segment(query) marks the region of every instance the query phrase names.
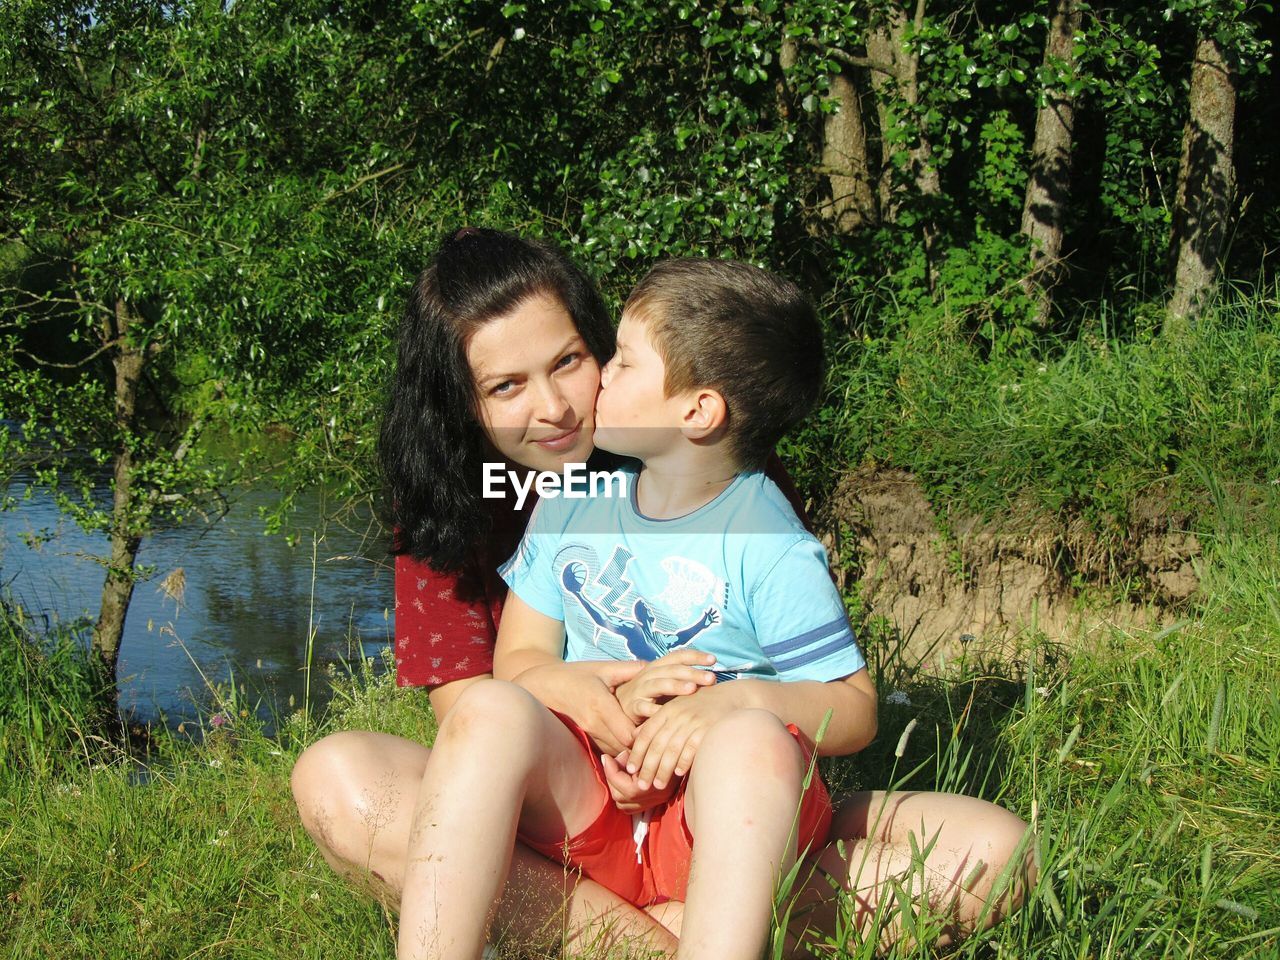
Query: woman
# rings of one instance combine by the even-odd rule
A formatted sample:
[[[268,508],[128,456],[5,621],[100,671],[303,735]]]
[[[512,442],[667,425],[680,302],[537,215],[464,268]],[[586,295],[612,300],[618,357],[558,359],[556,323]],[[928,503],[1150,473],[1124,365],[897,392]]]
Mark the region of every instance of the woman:
[[[389,484],[396,530],[396,643],[398,683],[429,686],[433,709],[442,717],[467,685],[491,672],[493,643],[506,589],[494,572],[518,541],[528,514],[504,499],[482,497],[482,463],[502,460],[507,470],[556,470],[592,455],[593,415],[601,364],[612,354],[612,328],[593,284],[558,251],[499,232],[466,228],[447,240],[416,284],[400,331],[398,364],[379,451]],[[798,928],[834,933],[838,898],[829,877],[853,892],[857,927],[867,931],[893,881],[902,881],[946,918],[945,939],[964,934],[1017,906],[1034,873],[1027,858],[1015,873],[1023,881],[991,908],[986,907],[994,882],[1021,842],[1027,827],[1016,816],[981,800],[944,794],[866,792],[855,796],[838,811],[832,835],[844,839],[821,852],[793,912]],[[304,825],[334,869],[374,887],[392,905],[399,900],[415,800],[430,750],[413,742],[371,732],[343,732],[321,740],[298,758],[292,784]],[[590,881],[566,877],[560,867],[518,846],[493,930],[522,943],[570,940],[579,946],[625,939],[674,953],[682,905],[664,904],[647,915]],[[584,663],[574,686],[548,706],[570,716],[607,748],[618,749],[630,726],[611,691],[628,677],[632,664]],[[912,848],[928,851],[923,868],[912,860]],[[879,933],[886,940],[898,936],[892,920]]]

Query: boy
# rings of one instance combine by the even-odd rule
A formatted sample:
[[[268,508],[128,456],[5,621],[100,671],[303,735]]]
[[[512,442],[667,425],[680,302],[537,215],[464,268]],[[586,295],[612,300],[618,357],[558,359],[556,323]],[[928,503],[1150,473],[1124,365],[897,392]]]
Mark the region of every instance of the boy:
[[[542,499],[517,553],[501,571],[511,588],[498,639],[494,675],[514,679],[538,698],[502,683],[480,683],[466,692],[442,727],[424,782],[415,848],[427,856],[409,867],[431,877],[413,904],[407,896],[402,924],[421,924],[416,940],[402,927],[402,950],[420,943],[431,956],[475,956],[482,942],[484,913],[497,895],[517,825],[522,842],[587,874],[640,907],[687,898],[678,956],[758,958],[766,942],[775,882],[799,853],[825,843],[831,807],[818,777],[803,789],[811,741],[829,710],[833,715],[821,748],[828,754],[854,753],[874,737],[875,696],[818,544],[759,468],[780,436],[813,406],[821,380],[821,337],[812,309],[792,284],[743,263],[691,260],[659,264],[635,289],[624,310],[616,355],[603,372],[595,443],[640,461],[623,498]],[[582,708],[603,681],[592,660],[642,663],[605,680],[637,728],[628,752],[601,758],[592,745],[620,739]],[[628,811],[644,808],[634,830]]]

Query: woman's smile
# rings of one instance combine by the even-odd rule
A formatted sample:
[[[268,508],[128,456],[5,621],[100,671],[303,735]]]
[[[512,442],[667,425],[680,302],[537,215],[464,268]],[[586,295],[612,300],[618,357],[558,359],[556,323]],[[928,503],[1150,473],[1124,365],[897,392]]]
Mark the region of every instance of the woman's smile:
[[[581,420],[571,429],[549,437],[532,441],[544,449],[558,453],[571,449],[575,446],[581,433],[582,422]]]

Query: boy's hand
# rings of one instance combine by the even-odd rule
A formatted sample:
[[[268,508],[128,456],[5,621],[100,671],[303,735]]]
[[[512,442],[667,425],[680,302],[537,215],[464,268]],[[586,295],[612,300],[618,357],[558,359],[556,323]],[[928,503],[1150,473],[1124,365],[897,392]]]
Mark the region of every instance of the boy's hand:
[[[651,786],[656,789],[665,789],[675,776],[683,776],[688,772],[703,736],[713,724],[740,706],[735,683],[723,683],[700,690],[697,696],[684,696],[668,701],[637,729],[626,767],[627,771],[635,776],[637,785],[642,790]]]
[[[627,717],[637,724],[656,713],[660,704],[673,697],[691,694],[704,686],[714,685],[716,678],[712,672],[697,667],[711,667],[715,662],[715,656],[693,649],[684,648],[667,654],[661,658],[645,665],[637,675],[617,688],[617,699]]]
[[[618,810],[627,814],[634,814],[656,806],[668,800],[673,794],[678,782],[674,777],[664,789],[651,788],[647,790],[640,789],[635,776],[627,772],[625,768],[629,755],[629,751],[623,751],[616,758],[606,753],[601,756],[602,765],[611,796]]]

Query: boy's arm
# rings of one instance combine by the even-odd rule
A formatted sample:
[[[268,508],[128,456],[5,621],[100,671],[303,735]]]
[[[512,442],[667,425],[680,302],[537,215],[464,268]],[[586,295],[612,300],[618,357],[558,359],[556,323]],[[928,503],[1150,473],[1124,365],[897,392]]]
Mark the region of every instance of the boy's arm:
[[[819,756],[839,756],[859,752],[871,743],[877,733],[877,703],[876,692],[867,669],[863,668],[850,676],[829,682],[809,681],[777,682],[747,679],[725,683],[726,693],[742,707],[754,707],[769,710],[785,722],[794,724],[814,741],[827,713],[831,711],[831,719],[817,748]]]
[[[658,783],[671,773],[687,772],[705,729],[731,710],[752,707],[767,709],[786,723],[793,723],[814,739],[828,711],[833,715],[819,750],[829,756],[861,750],[875,736],[876,698],[839,594],[829,576],[824,551],[815,538],[802,535],[775,552],[758,543],[747,555],[743,581],[746,609],[762,655],[767,658],[781,681],[746,679],[720,683],[694,695],[662,705],[638,731],[628,766],[640,781]]]
[[[866,747],[875,737],[877,726],[877,699],[866,668],[840,680],[783,682],[749,679],[726,681],[664,704],[637,730],[627,767],[642,787],[664,787],[671,777],[687,774],[704,734],[716,721],[734,710],[750,708],[767,709],[784,722],[794,724],[814,741],[829,711],[832,717],[817,748],[818,755],[833,756],[856,752]]]
[[[635,730],[615,697],[616,686],[634,677],[646,664],[634,661],[589,661],[566,663],[562,660],[565,633],[563,622],[541,613],[525,603],[512,589],[505,602],[494,654],[494,677],[519,684],[550,709],[567,716],[588,733],[603,751],[616,755],[631,745]]]

